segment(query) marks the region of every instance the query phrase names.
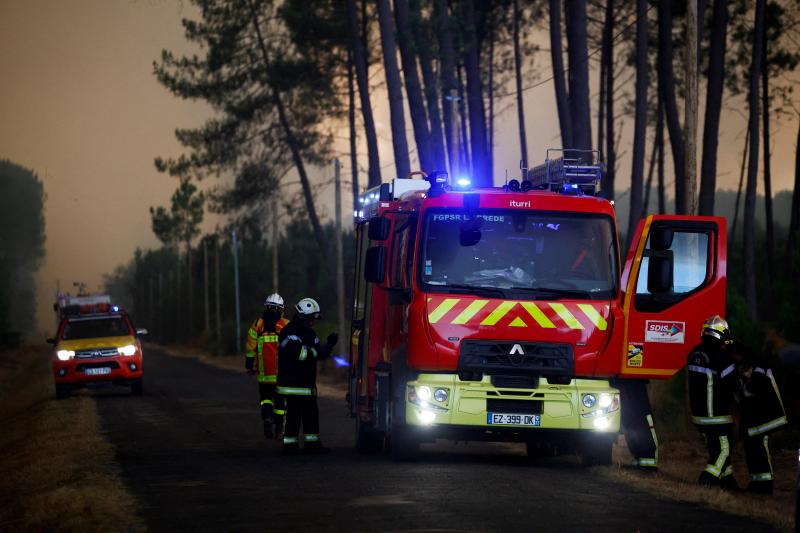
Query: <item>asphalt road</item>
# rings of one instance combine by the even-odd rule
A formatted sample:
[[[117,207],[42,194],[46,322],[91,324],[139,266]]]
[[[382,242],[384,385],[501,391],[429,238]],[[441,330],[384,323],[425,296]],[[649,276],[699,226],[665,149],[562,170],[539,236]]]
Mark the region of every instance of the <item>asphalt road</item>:
[[[146,354],[146,384],[144,397],[130,397],[123,389],[94,392],[105,429],[115,447],[123,478],[133,492],[149,530],[156,531],[694,531],[765,531],[768,526],[690,504],[663,501],[600,477],[567,459],[536,466],[529,465],[521,447],[489,444],[454,445],[445,443],[425,446],[419,463],[395,463],[386,455],[362,456],[353,451],[353,422],[348,416],[343,399],[320,397],[322,439],[335,452],[324,456],[281,457],[279,443],[263,439],[258,411],[257,388],[253,377],[212,367],[190,358],[175,358],[151,349]]]

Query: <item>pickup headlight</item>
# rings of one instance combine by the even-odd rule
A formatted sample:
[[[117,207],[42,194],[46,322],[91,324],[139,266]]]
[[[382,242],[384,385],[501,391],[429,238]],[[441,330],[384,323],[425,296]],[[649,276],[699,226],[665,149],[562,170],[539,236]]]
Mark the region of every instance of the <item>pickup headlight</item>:
[[[119,354],[126,356],[132,356],[136,353],[137,349],[135,345],[128,345],[121,347],[117,348]]]
[[[75,352],[71,350],[57,350],[56,354],[59,360],[63,361],[67,361],[75,356]]]

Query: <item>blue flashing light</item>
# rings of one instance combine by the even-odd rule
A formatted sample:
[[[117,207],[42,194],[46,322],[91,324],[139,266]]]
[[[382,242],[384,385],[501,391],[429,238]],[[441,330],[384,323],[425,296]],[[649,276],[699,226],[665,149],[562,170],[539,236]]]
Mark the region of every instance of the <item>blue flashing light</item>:
[[[342,368],[340,367],[345,367],[350,366],[348,361],[343,358],[344,357],[338,356],[333,356],[333,358],[336,363],[337,367]]]
[[[117,306],[112,306],[112,312],[119,312],[119,307]]]
[[[467,188],[467,187],[471,186],[471,180],[467,178],[463,177],[458,179],[456,183],[459,188]]]
[[[565,183],[564,185],[563,183],[562,193],[567,194],[577,194],[581,192],[581,190],[579,184],[573,183]]]

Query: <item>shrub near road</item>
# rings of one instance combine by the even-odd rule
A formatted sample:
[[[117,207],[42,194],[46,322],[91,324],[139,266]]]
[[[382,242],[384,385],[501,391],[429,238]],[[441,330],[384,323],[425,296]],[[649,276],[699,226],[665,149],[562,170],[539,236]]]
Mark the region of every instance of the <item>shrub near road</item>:
[[[117,531],[143,531],[143,526],[136,514],[135,502],[115,473],[114,451],[103,435],[94,399],[87,395],[79,395],[65,401],[55,402],[48,349],[26,348],[20,350],[0,352],[0,445],[0,530]]]

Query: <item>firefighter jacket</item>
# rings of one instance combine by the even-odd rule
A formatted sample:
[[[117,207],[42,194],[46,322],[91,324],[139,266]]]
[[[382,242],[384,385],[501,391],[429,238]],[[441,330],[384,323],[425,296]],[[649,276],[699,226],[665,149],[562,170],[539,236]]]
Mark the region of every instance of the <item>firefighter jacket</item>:
[[[259,337],[263,332],[265,328],[265,322],[263,317],[258,317],[249,328],[245,346],[245,354],[247,358],[255,358],[257,352],[258,340]]]
[[[687,369],[689,400],[692,417],[692,421],[698,426],[715,426],[734,423],[731,412],[734,385],[732,385],[737,376],[731,374],[733,359],[729,352],[725,350],[722,344],[714,341],[705,341],[691,350],[687,360]]]
[[[782,426],[788,424],[780,393],[771,370],[763,367],[754,367],[749,379],[742,378],[739,394],[740,398],[740,408],[742,425],[748,436],[753,437],[769,433]]]
[[[331,347],[327,345],[321,345],[320,341],[314,330],[305,326],[301,319],[296,318],[289,322],[281,331],[279,335],[278,360],[278,393],[289,395],[316,395],[316,381],[317,361],[326,358],[330,355]]]
[[[278,345],[278,335],[283,328],[289,322],[285,319],[281,318],[271,328],[267,323],[257,340],[257,350],[255,360],[255,364],[258,375],[258,381],[261,383],[276,383],[277,369]]]

